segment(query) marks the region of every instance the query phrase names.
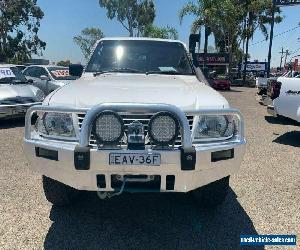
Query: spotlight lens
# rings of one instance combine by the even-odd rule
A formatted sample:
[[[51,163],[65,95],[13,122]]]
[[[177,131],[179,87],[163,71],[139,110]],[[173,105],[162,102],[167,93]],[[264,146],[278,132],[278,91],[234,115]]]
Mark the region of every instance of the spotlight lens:
[[[120,140],[123,136],[123,125],[122,118],[120,118],[118,114],[110,112],[102,112],[96,119],[94,125],[93,131],[96,138],[100,143],[111,143],[120,141]]]
[[[178,135],[178,123],[176,119],[172,116],[169,114],[159,114],[154,116],[151,120],[149,125],[150,131],[149,135],[151,139],[155,142],[157,142],[163,144],[172,144],[176,139]]]

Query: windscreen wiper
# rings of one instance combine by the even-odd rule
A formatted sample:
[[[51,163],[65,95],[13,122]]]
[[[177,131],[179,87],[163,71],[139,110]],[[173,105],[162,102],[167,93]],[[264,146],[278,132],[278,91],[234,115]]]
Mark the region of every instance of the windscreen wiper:
[[[100,71],[95,73],[94,74],[95,77],[99,75],[101,75],[107,73],[118,73],[116,72],[125,73],[143,73],[145,72],[136,69],[130,68],[115,68],[113,69],[104,71]]]
[[[146,72],[146,75],[153,74],[159,74],[174,75],[186,75],[182,73],[175,71],[171,70],[169,71],[150,71]]]

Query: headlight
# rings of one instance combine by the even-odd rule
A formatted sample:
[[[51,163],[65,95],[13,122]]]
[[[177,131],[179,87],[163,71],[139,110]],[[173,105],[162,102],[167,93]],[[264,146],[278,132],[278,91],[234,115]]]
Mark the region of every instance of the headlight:
[[[43,134],[56,137],[75,137],[75,131],[74,129],[72,115],[70,114],[58,113],[52,112],[48,112],[50,113],[45,113],[43,116],[38,118],[37,123],[37,130],[42,134]]]
[[[238,121],[234,116],[228,115],[206,115],[202,116],[199,116],[197,121],[196,126],[194,133],[194,141],[202,141],[219,140],[223,140],[228,139],[234,136],[237,132],[238,125]]]
[[[124,135],[124,124],[122,118],[116,113],[112,111],[104,111],[99,114],[96,118],[93,124],[92,133],[95,137],[98,143],[101,144],[114,144],[120,142],[120,141]]]
[[[43,101],[45,97],[45,96],[42,90],[38,89],[36,93],[35,92],[36,98],[36,100],[39,102]]]
[[[174,143],[178,136],[179,132],[179,127],[178,120],[171,114],[167,112],[161,112],[159,113],[158,113],[152,117],[149,123],[149,136],[151,141],[159,145],[171,145]]]

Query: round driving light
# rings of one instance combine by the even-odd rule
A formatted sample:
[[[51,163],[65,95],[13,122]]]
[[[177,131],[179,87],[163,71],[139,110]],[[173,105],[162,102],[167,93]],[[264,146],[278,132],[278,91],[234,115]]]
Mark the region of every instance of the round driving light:
[[[124,124],[122,118],[116,113],[112,111],[104,111],[99,114],[96,118],[93,124],[92,130],[92,134],[94,135],[96,139],[99,144],[113,144],[117,143],[121,140],[124,135]]]
[[[161,112],[159,113],[158,113],[152,117],[149,123],[149,136],[152,142],[156,144],[163,145],[171,145],[174,143],[178,136],[179,132],[179,125],[178,121],[175,116],[170,113],[166,112]]]

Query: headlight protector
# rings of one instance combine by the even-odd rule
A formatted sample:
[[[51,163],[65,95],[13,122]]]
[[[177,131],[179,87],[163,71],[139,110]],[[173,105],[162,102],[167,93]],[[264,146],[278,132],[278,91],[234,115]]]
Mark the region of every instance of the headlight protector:
[[[226,140],[231,138],[238,134],[239,126],[239,120],[237,116],[231,115],[203,115],[196,118],[196,125],[195,129],[193,133],[193,138],[194,142],[212,141],[217,140]]]
[[[36,126],[38,132],[44,135],[51,137],[57,137],[72,138],[76,137],[75,130],[73,125],[73,121],[72,114],[60,113],[51,112],[47,112],[40,116],[39,117]]]

